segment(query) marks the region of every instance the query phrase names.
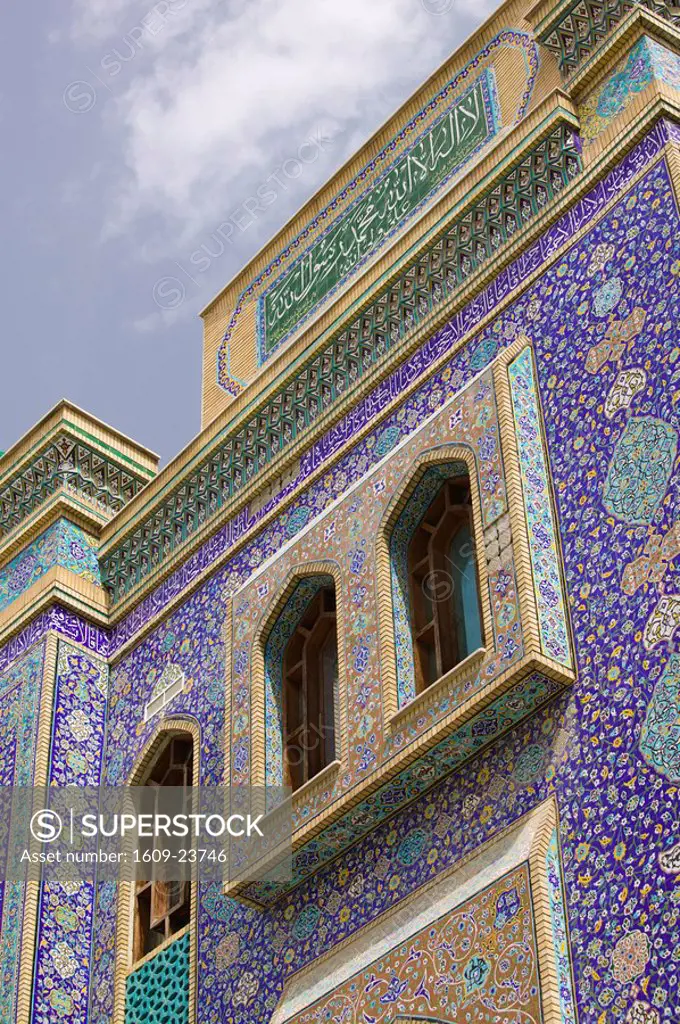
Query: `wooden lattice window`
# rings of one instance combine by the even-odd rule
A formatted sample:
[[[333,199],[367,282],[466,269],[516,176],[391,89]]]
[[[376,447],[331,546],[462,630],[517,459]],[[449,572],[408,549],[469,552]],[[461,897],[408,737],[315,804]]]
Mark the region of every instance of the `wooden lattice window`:
[[[469,476],[464,474],[445,481],[416,526],[408,547],[408,565],[412,622],[416,694],[423,691],[482,645],[481,619],[477,562],[474,541],[471,497]]]
[[[333,761],[335,757],[335,695],[338,673],[338,659],[335,593],[333,587],[323,587],[309,602],[285,649],[283,659],[283,696],[284,784],[296,790]]]
[[[190,920],[191,885],[189,881],[167,881],[153,877],[153,864],[151,870],[152,880],[138,882],[135,895],[135,915],[133,945],[133,960],[138,961],[186,926]],[[144,781],[144,786],[160,788],[173,786],[178,792],[183,791],[183,806],[177,808],[177,813],[190,813],[190,789],[193,779],[193,738],[186,733],[169,737],[157,754],[152,767]],[[145,850],[153,850],[153,840],[140,840],[140,854]],[[168,847],[168,838],[162,838],[163,846]]]

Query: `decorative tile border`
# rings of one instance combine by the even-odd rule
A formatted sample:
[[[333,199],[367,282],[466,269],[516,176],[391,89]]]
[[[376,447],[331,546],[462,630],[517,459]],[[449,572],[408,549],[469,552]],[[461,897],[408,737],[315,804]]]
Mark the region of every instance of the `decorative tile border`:
[[[110,517],[121,510],[150,480],[154,474],[111,449],[107,456],[67,422],[62,425],[48,442],[31,454],[29,461],[19,460],[16,473],[8,478],[0,492],[0,537],[16,527],[47,499],[61,490],[83,497],[99,511]],[[111,448],[102,442],[102,448]]]
[[[35,779],[35,768],[38,755],[38,732],[45,663],[45,644],[36,645],[0,677],[0,783],[4,786],[33,786]],[[4,980],[0,989],[0,1019],[11,1024],[16,1018],[19,989],[26,886],[23,882],[0,882],[2,916],[0,922],[0,976]]]
[[[320,836],[307,842],[293,854],[292,877],[287,883],[263,882],[244,885],[240,890],[240,896],[256,906],[265,907],[272,905],[338,856],[339,852],[365,837],[407,803],[422,795],[503,734],[546,703],[564,688],[561,683],[535,673],[521,681],[477,716],[415,760],[402,772],[357,805],[349,812],[324,830]]]
[[[529,543],[535,599],[537,604],[542,650],[546,656],[569,668],[573,665],[570,649],[564,593],[559,567],[557,534],[544,447],[537,386],[531,349],[527,346],[508,368],[522,480],[522,492],[529,535]]]
[[[606,4],[597,0],[574,0],[569,4],[564,5],[557,18],[552,18],[546,28],[539,27],[536,38],[557,57],[564,78],[569,77],[594,51],[599,44],[635,5],[631,0],[607,0]],[[673,24],[678,24],[680,19],[672,0],[634,0],[637,4]]]
[[[369,188],[354,199],[324,231],[316,237],[307,250],[257,297],[257,330],[258,360],[260,366],[268,359],[336,292],[341,288],[415,216],[497,133],[501,125],[494,70],[488,67],[460,94],[442,106],[442,113],[400,153]],[[318,297],[314,300],[314,274],[317,266],[324,267],[333,257],[336,265],[341,258],[347,259],[347,239],[339,237],[343,230],[351,235],[353,245],[357,247],[353,263],[338,271],[326,286],[316,287]],[[267,323],[273,295],[278,292],[282,293],[278,303],[284,307],[284,326],[278,330]],[[297,312],[290,313],[291,305],[282,289],[292,289],[291,279],[298,274],[297,285],[304,294]],[[430,175],[425,186],[427,193],[419,200],[411,199],[411,193],[423,192],[422,177],[427,160],[432,160],[436,166],[426,168]],[[398,205],[379,192],[395,187],[400,194]],[[476,132],[467,147],[460,136],[467,130]],[[457,113],[464,107],[469,108],[462,123]],[[364,223],[369,202],[372,215],[368,220],[368,228]],[[392,153],[395,148],[394,140],[386,149]],[[449,129],[443,140],[434,138]],[[438,177],[437,161],[443,162]],[[474,128],[468,129],[475,114]],[[484,125],[480,138],[478,125]],[[356,217],[351,229],[347,223]]]
[[[101,658],[106,658],[112,653],[109,633],[59,605],[53,605],[49,610],[39,615],[28,626],[9,641],[0,651],[0,672],[5,670],[18,658],[22,657],[25,652],[50,631],[54,632],[80,645]]]
[[[48,881],[41,885],[39,904],[31,1024],[51,1024],[56,1019],[67,1018],[71,1024],[88,1024],[88,996],[90,979],[95,893],[93,882],[73,883]],[[105,663],[96,661],[65,642],[60,641],[58,650],[49,785],[64,786],[96,786],[100,784],[108,685],[108,670]]]
[[[591,145],[616,117],[630,105],[637,94],[656,79],[680,90],[680,57],[651,38],[642,37],[632,48],[628,54],[619,61],[601,85],[583,101],[579,108],[582,138],[585,146]]]
[[[570,950],[568,937],[561,865],[560,858],[558,830],[556,826],[552,831],[549,845],[545,857],[546,875],[548,884],[550,904],[550,919],[552,927],[553,953],[558,984],[561,1014],[561,1024],[576,1024],[577,1020],[572,978]]]
[[[464,1019],[476,1019],[480,1002],[488,1020],[510,1020],[519,1013],[523,1024],[543,1024],[539,951],[536,939],[535,912],[528,860],[524,862],[433,919],[433,905],[442,904],[445,879],[429,890],[427,910],[415,896],[409,903],[414,922],[409,930],[405,912],[394,914],[385,927],[397,941],[391,950],[378,949],[373,960],[367,964],[365,948],[358,956],[351,943],[345,951],[350,962],[364,959],[360,969],[306,1006],[290,1014],[279,1008],[273,1024],[322,1024],[343,1019],[348,1024],[406,1024],[417,1021],[457,1024]],[[428,833],[416,829],[403,838],[399,851],[404,862],[416,859]],[[314,989],[320,989],[324,982],[316,975]],[[512,978],[512,983],[499,983],[499,979]]]

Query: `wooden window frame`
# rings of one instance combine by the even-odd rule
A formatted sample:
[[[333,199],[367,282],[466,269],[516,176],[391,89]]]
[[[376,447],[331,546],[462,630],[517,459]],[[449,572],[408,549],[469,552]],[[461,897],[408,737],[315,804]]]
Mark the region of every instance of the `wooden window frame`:
[[[477,610],[480,633],[482,629],[482,614],[479,566],[475,543],[471,485],[468,473],[444,481],[414,530],[408,545],[408,573],[416,694],[421,694],[473,652],[459,649],[459,617],[465,613],[457,607],[456,592],[457,581],[452,576],[450,553],[452,544],[461,530],[467,528],[473,545],[476,580]]]
[[[189,925],[191,920],[191,881],[170,882],[151,879],[136,883],[134,894],[134,918],[132,948],[133,965],[139,962]],[[193,737],[189,734],[170,734],[156,753],[142,785],[159,789],[170,785],[184,789],[185,793],[182,811],[186,813],[189,809],[189,790],[193,782],[195,747]],[[183,758],[174,759],[175,748],[179,743],[186,748]],[[153,839],[143,847],[153,849]]]
[[[283,652],[282,676],[284,783],[295,792],[330,765],[336,757],[335,710],[339,663],[336,596],[335,587],[321,588],[308,604]],[[334,668],[331,676],[327,676],[324,666],[324,655],[331,640],[334,646]],[[293,713],[294,703],[298,705],[297,712]]]

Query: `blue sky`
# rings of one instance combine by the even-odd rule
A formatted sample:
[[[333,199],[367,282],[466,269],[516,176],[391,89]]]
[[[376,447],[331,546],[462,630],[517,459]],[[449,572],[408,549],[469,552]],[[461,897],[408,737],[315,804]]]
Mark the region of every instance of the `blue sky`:
[[[0,449],[7,448],[59,399],[66,397],[159,453],[165,463],[199,430],[202,336],[198,312],[291,215],[484,18],[494,5],[485,0],[159,0],[43,0],[42,5],[7,5],[3,12],[3,64],[0,92],[4,188],[2,302],[4,314],[1,369]],[[265,206],[248,202],[266,182],[277,196]],[[225,244],[216,230],[228,219],[240,225]],[[302,146],[308,162],[292,163]]]

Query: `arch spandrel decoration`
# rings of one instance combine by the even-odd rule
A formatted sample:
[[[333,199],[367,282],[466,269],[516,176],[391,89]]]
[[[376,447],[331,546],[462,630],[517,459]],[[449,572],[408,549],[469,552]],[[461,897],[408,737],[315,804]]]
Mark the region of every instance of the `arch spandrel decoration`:
[[[385,456],[340,499],[332,502],[333,486],[329,476],[329,501],[314,508],[295,508],[295,534],[233,597],[230,616],[232,639],[229,694],[232,727],[227,758],[230,785],[263,785],[268,763],[275,764],[280,741],[268,732],[265,670],[266,636],[301,578],[317,573],[335,575],[340,643],[339,757],[332,775],[322,772],[314,786],[300,788],[293,800],[293,869],[290,883],[233,883],[226,890],[257,905],[268,905],[344,849],[403,802],[417,795],[422,780],[443,777],[573,680],[556,534],[537,405],[525,423],[527,409],[537,398],[529,371],[532,367],[529,339],[521,335],[494,363],[431,415],[423,414],[421,425],[410,434],[400,426],[398,410],[376,436],[376,450]],[[388,536],[419,480],[429,468],[447,463],[465,463],[469,478],[480,597],[482,646],[412,699],[400,702]],[[535,538],[554,540],[536,549]],[[531,519],[536,507],[541,509],[541,521]],[[511,384],[508,369],[518,364]],[[539,480],[541,492],[527,490]]]

